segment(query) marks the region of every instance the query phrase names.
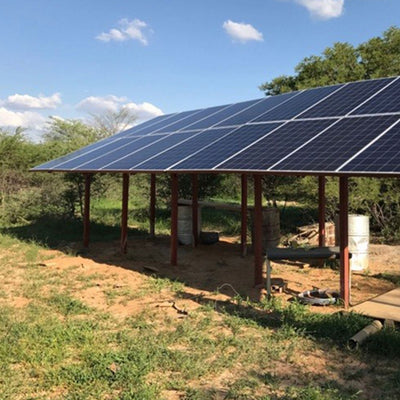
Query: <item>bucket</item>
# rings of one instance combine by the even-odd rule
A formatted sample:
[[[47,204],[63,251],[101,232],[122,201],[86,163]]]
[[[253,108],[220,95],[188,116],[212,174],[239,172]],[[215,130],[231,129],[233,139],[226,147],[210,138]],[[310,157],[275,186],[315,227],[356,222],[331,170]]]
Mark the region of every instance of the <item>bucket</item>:
[[[192,223],[192,207],[184,205],[182,206],[178,206],[178,240],[180,244],[187,245],[192,244],[193,240]],[[198,233],[200,233],[201,227],[201,214],[202,213],[198,212]]]
[[[350,262],[350,269],[355,272],[362,272],[368,268],[369,238],[369,216],[350,214],[348,217],[348,235],[349,251],[352,255]],[[339,226],[339,218],[336,216],[336,244],[339,245],[339,239],[340,235]]]

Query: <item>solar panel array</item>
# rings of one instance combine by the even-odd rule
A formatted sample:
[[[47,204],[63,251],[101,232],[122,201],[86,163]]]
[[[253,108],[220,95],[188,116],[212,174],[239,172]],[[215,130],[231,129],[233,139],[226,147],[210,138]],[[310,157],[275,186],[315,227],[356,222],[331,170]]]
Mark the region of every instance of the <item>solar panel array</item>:
[[[34,171],[106,172],[161,172],[169,171],[202,172],[211,171],[311,173],[388,174],[400,174],[400,76],[330,86],[300,91],[238,103],[160,116],[62,157],[33,168]]]

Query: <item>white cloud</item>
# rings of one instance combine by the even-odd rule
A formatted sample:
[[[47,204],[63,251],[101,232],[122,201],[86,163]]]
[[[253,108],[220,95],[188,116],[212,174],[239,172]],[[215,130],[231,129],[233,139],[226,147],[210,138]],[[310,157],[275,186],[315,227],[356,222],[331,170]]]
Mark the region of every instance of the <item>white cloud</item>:
[[[139,103],[129,102],[126,97],[119,97],[112,95],[102,97],[90,96],[85,98],[76,105],[76,108],[81,111],[96,115],[107,112],[116,112],[123,108],[126,108],[132,111],[137,117],[136,123],[139,123],[159,115],[163,114],[162,110],[152,104],[147,102]]]
[[[228,20],[223,23],[223,27],[226,32],[233,40],[238,41],[242,43],[245,43],[249,41],[263,41],[263,34],[256,29],[250,24],[234,22],[230,20]]]
[[[92,114],[97,114],[109,111],[115,112],[120,108],[123,103],[127,101],[127,97],[119,97],[112,95],[101,97],[91,96],[87,97],[79,102],[76,107],[78,110],[86,112]]]
[[[150,103],[146,102],[141,103],[139,104],[131,102],[126,104],[125,103],[124,107],[133,111],[136,116],[137,114],[138,122],[142,122],[146,120],[150,119],[163,114],[162,110]]]
[[[310,12],[311,16],[316,18],[325,20],[338,17],[342,15],[344,11],[344,0],[293,0],[297,3],[305,7]]]
[[[41,95],[37,96],[37,97],[25,94],[16,94],[8,96],[6,100],[2,101],[0,105],[2,105],[7,108],[17,110],[42,109],[53,109],[62,104],[60,93],[56,93],[48,97]]]
[[[144,45],[148,45],[147,33],[150,32],[147,23],[138,19],[130,20],[125,18],[118,21],[119,28],[112,28],[107,32],[103,32],[95,37],[97,39],[104,42],[116,41],[120,41],[135,40],[139,42]]]
[[[26,128],[37,130],[43,130],[46,120],[46,118],[40,114],[36,112],[29,111],[25,111],[21,112],[9,110],[4,107],[0,107],[0,126],[8,128],[15,128],[20,126]]]

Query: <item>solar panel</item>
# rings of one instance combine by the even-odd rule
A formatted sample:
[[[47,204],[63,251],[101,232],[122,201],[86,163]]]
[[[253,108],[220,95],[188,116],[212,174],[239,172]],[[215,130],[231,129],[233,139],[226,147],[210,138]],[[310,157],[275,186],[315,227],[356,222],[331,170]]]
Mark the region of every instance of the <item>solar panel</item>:
[[[257,100],[252,100],[238,103],[230,105],[225,109],[223,109],[219,112],[206,118],[191,125],[190,124],[190,129],[206,129],[215,125],[231,117],[244,110],[245,110],[265,99],[255,99]]]
[[[398,77],[394,82],[381,92],[363,105],[352,113],[357,115],[366,114],[387,113],[391,113],[400,112],[400,81]]]
[[[400,77],[357,82],[312,89],[227,105],[195,110],[160,116],[125,131],[34,168],[35,171],[174,171],[246,171],[324,173],[367,173],[371,172],[400,173],[400,122]]]
[[[133,149],[133,151],[120,157],[112,162],[104,164],[100,169],[104,171],[119,170],[128,170],[152,157],[165,151],[166,150],[171,148],[177,144],[186,141],[191,137],[199,133],[199,131],[195,131],[193,132],[177,133],[173,135],[163,135],[164,139],[155,142],[150,146],[140,149]]]
[[[256,122],[277,121],[290,119],[295,117],[320,101],[327,98],[330,95],[336,91],[340,91],[343,87],[343,85],[336,85],[320,88],[307,90],[294,97],[286,103],[261,115],[252,122]]]
[[[31,169],[36,171],[43,170],[50,170],[59,164],[66,162],[74,158],[87,153],[88,154],[96,149],[104,147],[112,143],[121,140],[113,136],[107,138],[91,144],[59,158],[52,160]]]
[[[207,169],[211,165],[216,165],[247,146],[269,133],[281,124],[275,123],[269,123],[252,126],[247,125],[239,128],[228,135],[220,139],[218,142],[214,142],[192,156],[177,164],[172,168],[175,170],[187,170],[192,169],[196,170]]]
[[[226,108],[228,106],[218,106],[216,107],[211,107],[203,110],[177,122],[167,126],[159,130],[158,132],[167,133],[176,131],[181,130],[195,130],[191,125],[204,119]]]
[[[105,165],[112,162],[116,159],[123,157],[135,151],[141,150],[148,146],[157,142],[157,141],[161,141],[167,137],[167,135],[161,135],[159,136],[145,136],[138,139],[133,138],[127,143],[123,147],[109,151],[105,151],[102,155],[94,158],[90,156],[85,158],[84,160],[80,159],[76,162],[70,168],[73,170],[92,170],[101,169]]]
[[[284,157],[292,151],[296,149],[308,140],[314,137],[335,121],[333,120],[325,120],[317,121],[313,120],[311,121],[292,121],[282,126],[272,133],[243,151],[226,161],[218,165],[215,169],[224,170],[266,170]]]
[[[67,169],[73,169],[89,160],[94,160],[108,153],[121,150],[122,152],[125,146],[137,142],[142,144],[141,137],[133,137],[129,138],[123,137],[116,140],[105,145],[80,155],[76,155],[68,160],[60,163],[54,166],[58,169],[60,168]]]
[[[274,96],[268,97],[246,109],[217,124],[217,126],[230,126],[244,124],[249,122],[263,114],[268,110],[272,110],[279,106],[279,105],[284,104],[292,98],[298,97],[299,93],[297,92],[288,93],[278,96]]]
[[[173,114],[169,114],[158,116],[140,124],[134,126],[115,135],[113,136],[130,136],[143,135],[142,131],[146,128],[148,128],[155,125],[156,124],[165,123],[177,113]]]
[[[232,128],[220,128],[218,129],[212,129],[204,131],[188,140],[141,164],[137,164],[133,167],[141,170],[163,170],[191,155],[197,151],[201,150],[201,149],[232,131]]]
[[[273,171],[312,171],[317,172],[334,171],[366,145],[396,121],[400,117],[396,116],[376,116],[372,117],[344,118],[330,128],[317,138],[303,147],[283,161],[274,166]]]
[[[391,127],[386,133],[357,156],[343,167],[338,169],[341,171],[348,172],[358,171],[373,172],[400,172],[400,118],[396,125]]]
[[[393,81],[393,77],[388,79],[383,79],[360,82],[356,82],[347,84],[339,91],[334,94],[300,115],[299,118],[317,118],[335,116],[344,116],[356,107],[376,93],[381,89]]]
[[[166,130],[168,126],[178,121],[186,120],[189,117],[194,115],[198,113],[203,110],[190,110],[192,111],[187,111],[179,113],[173,115],[169,118],[148,126],[141,130],[140,131],[140,135],[145,135],[154,133],[159,132],[161,132],[161,130]],[[131,136],[128,133],[127,136]]]

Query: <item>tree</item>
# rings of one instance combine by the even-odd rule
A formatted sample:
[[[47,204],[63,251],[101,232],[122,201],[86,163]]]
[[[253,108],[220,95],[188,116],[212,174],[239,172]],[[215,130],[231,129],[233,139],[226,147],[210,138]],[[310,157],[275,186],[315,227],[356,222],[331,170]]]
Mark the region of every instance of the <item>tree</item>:
[[[279,76],[261,85],[260,89],[264,91],[267,95],[274,95],[290,91],[354,81],[365,79],[391,76],[400,74],[400,28],[392,27],[382,34],[382,37],[374,37],[356,47],[348,43],[337,42],[331,47],[326,48],[321,55],[314,55],[304,58],[295,68],[295,74],[291,76]]]
[[[136,115],[133,111],[126,107],[122,107],[119,111],[108,111],[103,114],[96,115],[92,115],[93,120],[93,124],[99,133],[101,137],[107,137],[130,128],[134,124],[137,119]]]

